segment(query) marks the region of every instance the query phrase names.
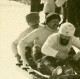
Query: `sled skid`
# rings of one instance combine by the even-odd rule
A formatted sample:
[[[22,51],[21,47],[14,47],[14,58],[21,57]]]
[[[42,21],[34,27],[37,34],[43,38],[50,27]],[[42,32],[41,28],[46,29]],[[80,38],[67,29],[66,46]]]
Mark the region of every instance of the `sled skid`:
[[[41,73],[35,70],[32,71],[34,72],[41,76],[46,78],[50,78],[50,76],[48,75],[44,75]]]

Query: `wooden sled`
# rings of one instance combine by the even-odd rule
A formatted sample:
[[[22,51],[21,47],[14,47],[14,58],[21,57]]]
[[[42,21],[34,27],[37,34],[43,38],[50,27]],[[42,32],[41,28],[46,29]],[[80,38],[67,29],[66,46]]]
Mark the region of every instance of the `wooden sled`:
[[[45,75],[35,70],[33,70],[34,74],[33,74],[35,77],[36,79],[40,78],[38,79],[80,79],[80,74],[76,74],[68,75],[57,75],[53,76]]]
[[[35,79],[80,79],[80,74],[76,74],[68,75],[54,75],[56,76],[45,75],[36,70],[32,69],[32,70],[33,71],[28,73],[31,74],[35,76]]]

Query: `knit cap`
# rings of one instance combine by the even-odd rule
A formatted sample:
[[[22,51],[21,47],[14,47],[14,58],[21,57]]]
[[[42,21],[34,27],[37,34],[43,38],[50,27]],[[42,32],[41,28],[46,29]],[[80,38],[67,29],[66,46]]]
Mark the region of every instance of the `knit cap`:
[[[66,36],[70,36],[70,37],[74,35],[75,31],[75,29],[74,25],[68,22],[67,22],[65,23],[64,23],[60,26],[59,33],[62,34]]]
[[[46,18],[46,23],[50,22],[52,19],[59,19],[60,22],[61,18],[60,18],[59,14],[55,13],[51,13],[47,15]]]
[[[29,22],[34,22],[35,20],[39,20],[39,18],[40,18],[38,13],[36,12],[33,12],[29,13],[26,17],[26,21]]]

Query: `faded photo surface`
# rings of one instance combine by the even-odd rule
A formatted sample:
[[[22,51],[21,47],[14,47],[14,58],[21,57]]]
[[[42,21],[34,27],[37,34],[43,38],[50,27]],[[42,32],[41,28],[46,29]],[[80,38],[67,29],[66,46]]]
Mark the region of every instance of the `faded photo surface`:
[[[45,60],[48,60],[44,57],[47,52],[51,52],[47,55],[49,55],[52,51],[53,53],[52,48],[49,50],[46,48],[48,47],[47,45],[51,43],[49,43],[45,44],[43,50],[44,48],[43,54],[42,53],[41,48],[39,48],[38,47],[44,46],[43,45],[45,41],[44,39],[48,37],[50,35],[54,33],[58,32],[59,29],[61,24],[67,22],[68,22],[72,23],[75,27],[76,28],[75,35],[77,37],[76,41],[77,39],[79,42],[80,37],[80,1],[78,0],[74,1],[76,0],[0,0],[0,79],[38,79],[34,77],[34,75],[28,73],[27,71],[23,70],[22,69],[23,65],[20,67],[15,64],[18,63],[19,63],[16,57],[18,56],[19,58],[19,54],[13,53],[12,46],[13,42],[15,41],[16,46],[16,50],[18,47],[18,43],[21,44],[21,41],[24,45],[25,46],[24,42],[25,38],[24,39],[19,42],[19,39],[17,39],[21,33],[25,33],[23,32],[28,28],[29,32],[30,32],[33,38],[38,36],[40,36],[41,40],[37,41],[39,39],[35,38],[33,41],[34,43],[34,47],[32,52],[36,51],[34,49],[37,48],[38,48],[39,49],[41,54],[42,54],[44,65],[45,63],[49,64],[50,63]],[[41,24],[42,28],[39,27],[40,30],[36,31],[36,32],[32,30],[35,29],[35,28],[30,27],[29,29],[30,24],[31,23],[27,22],[26,14],[27,15],[31,12],[37,12],[40,17],[40,21],[34,21],[40,23],[37,25]],[[45,77],[45,75],[35,71],[33,71],[40,74],[41,75],[39,79],[47,79],[45,78],[49,79],[50,75],[48,76],[47,74]],[[75,51],[75,53],[80,53],[80,50],[76,48],[77,47],[71,45]],[[51,73],[50,72],[51,76],[55,72],[51,70],[55,69],[51,66],[50,65],[49,69]],[[42,64],[43,66],[43,64],[40,59],[39,61],[35,62],[38,63],[37,66],[37,67],[41,65]],[[45,71],[48,71],[47,66],[43,69],[43,73]],[[76,44],[78,43],[78,42],[73,44],[79,48],[80,46]],[[67,46],[68,49],[68,46],[64,44],[60,50],[64,48],[63,47]],[[60,66],[58,67],[55,68],[57,69],[61,69],[63,68]],[[65,39],[63,38],[61,42],[62,42],[66,43],[63,40]],[[33,39],[28,40],[30,39],[27,40],[32,42],[32,40]],[[49,59],[51,60],[55,59],[51,56],[53,58]],[[33,20],[31,24],[33,24],[34,26]],[[25,64],[25,58],[23,58]],[[33,65],[35,63],[29,63]],[[57,52],[57,49],[54,51]],[[79,59],[80,60],[79,56],[77,56]],[[21,36],[23,37],[25,34]],[[36,48],[36,44],[38,46]],[[80,69],[80,65],[79,63],[79,67]],[[62,69],[61,71],[60,73],[62,73]],[[79,69],[79,73],[80,75],[80,71]],[[52,14],[49,16],[47,15]],[[36,34],[34,35],[33,36],[32,34]],[[52,43],[50,44],[53,44],[53,40]],[[51,38],[50,42],[52,40]],[[63,50],[68,50],[66,49],[65,49]],[[39,54],[38,57],[40,57]],[[30,2],[33,1],[32,3]],[[47,32],[46,30],[47,28]],[[28,37],[30,38],[30,36]],[[21,39],[21,37],[19,38]],[[76,74],[75,72],[74,74]],[[52,77],[51,79],[53,79]],[[70,1],[72,2],[69,2]],[[70,6],[71,5],[73,6]],[[39,45],[38,44],[41,44]],[[53,47],[54,49],[54,46]],[[62,53],[63,55],[63,52]],[[56,56],[55,57],[56,59]],[[44,78],[43,77],[44,75]]]
[[[0,68],[0,79],[32,79],[32,78],[28,73],[24,71],[20,68],[15,65],[16,64],[16,60],[13,53],[12,54],[11,45],[12,41],[14,41],[19,35],[24,29],[25,31],[25,29],[27,25],[25,18],[25,16],[29,13],[30,9],[30,6],[26,4],[25,4],[22,2],[16,1],[0,0],[0,63],[1,61]]]

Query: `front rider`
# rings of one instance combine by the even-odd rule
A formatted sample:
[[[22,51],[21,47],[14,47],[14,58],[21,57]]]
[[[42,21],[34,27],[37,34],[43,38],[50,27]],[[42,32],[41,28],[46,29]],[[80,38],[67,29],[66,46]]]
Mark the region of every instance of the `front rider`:
[[[50,35],[42,47],[42,53],[46,55],[45,59],[44,57],[43,60],[44,64],[47,65],[49,66],[47,67],[52,68],[49,70],[54,71],[54,67],[56,66],[56,61],[60,59],[63,60],[61,62],[64,60],[68,59],[69,55],[69,52],[72,45],[78,48],[79,50],[80,48],[80,40],[74,36],[75,30],[74,24],[73,26],[71,23],[63,23],[60,27],[59,32],[54,34]],[[68,64],[74,69],[76,73],[80,73],[80,58],[79,60],[80,56],[80,50],[79,52],[71,57],[73,59],[69,60]],[[50,64],[51,62],[52,64],[53,65]],[[58,65],[60,65],[59,63]]]

